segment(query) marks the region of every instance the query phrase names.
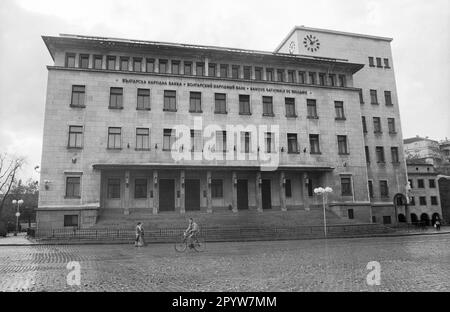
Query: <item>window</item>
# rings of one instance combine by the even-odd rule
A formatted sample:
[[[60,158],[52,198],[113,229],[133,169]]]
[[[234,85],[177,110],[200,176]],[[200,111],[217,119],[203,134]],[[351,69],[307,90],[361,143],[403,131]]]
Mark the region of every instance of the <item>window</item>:
[[[164,129],[163,132],[163,151],[170,151],[175,147],[173,146],[176,138],[175,135],[175,131],[172,129]]]
[[[119,127],[109,127],[108,130],[108,149],[120,149],[121,147],[121,128]]]
[[[409,184],[411,188],[414,188],[413,184],[413,180],[412,179],[408,179]]]
[[[352,192],[351,177],[341,177],[341,192],[342,196],[351,196],[353,195]]]
[[[160,59],[159,62],[159,73],[165,74],[166,72],[167,74],[167,67],[168,61],[166,60]]]
[[[118,178],[110,178],[109,180],[108,178],[107,190],[107,194],[109,199],[119,199],[120,197],[120,179]]]
[[[196,75],[199,76],[203,76],[205,75],[204,64],[205,63],[197,62],[196,65]]]
[[[344,110],[344,103],[341,101],[335,101],[335,105],[336,119],[341,120],[345,119]]]
[[[171,64],[171,70],[172,74],[176,74],[176,75],[180,74],[180,61],[172,61]]]
[[[169,90],[165,90],[164,93],[164,105],[163,110],[166,111],[176,111],[176,91]]]
[[[286,117],[296,117],[295,104],[295,98],[285,98],[285,105],[286,113]]]
[[[372,223],[376,223],[377,221],[375,220],[377,220],[376,216],[372,216]]]
[[[346,87],[346,76],[344,75],[339,75],[339,86],[342,87]]]
[[[277,69],[277,81],[280,82],[284,82],[285,78],[284,80],[284,70],[279,69],[278,71]]]
[[[391,91],[384,91],[385,101],[385,105],[390,106],[394,105],[393,104],[392,102]]]
[[[89,68],[89,55],[87,54],[80,54],[79,59],[79,68],[81,68],[85,69]]]
[[[388,58],[384,58],[384,67],[386,68],[390,68],[389,61],[389,59]]]
[[[295,71],[289,70],[287,73],[287,81],[290,83],[295,83]]]
[[[391,216],[383,216],[383,224],[391,224]]]
[[[129,58],[127,57],[120,57],[120,70],[124,71],[128,71],[129,69]]]
[[[267,68],[266,71],[266,81],[274,81],[274,73],[273,69]]]
[[[370,90],[371,104],[378,104],[377,94],[377,90],[372,89]]]
[[[381,122],[380,117],[373,117],[374,131],[374,133],[382,133],[381,124]]]
[[[116,70],[116,57],[114,56],[108,56],[107,59],[107,69],[110,70]]]
[[[226,152],[227,144],[226,136],[227,138],[226,131],[216,131],[216,151],[219,152],[225,153]]]
[[[372,198],[374,197],[373,187],[373,183],[370,179],[368,182],[369,195],[371,199]]]
[[[215,93],[215,113],[221,114],[225,114],[227,113],[226,106],[226,94],[222,93]]]
[[[329,82],[330,86],[336,86],[336,75],[334,74],[329,74],[328,79],[329,77]]]
[[[348,209],[348,218],[350,219],[354,219],[354,210],[352,209]]]
[[[263,69],[259,67],[256,67],[255,70],[255,80],[261,81],[263,77],[262,76],[262,71]]]
[[[221,64],[220,67],[220,77],[223,78],[227,78],[228,76],[228,65],[224,64]]]
[[[136,150],[148,150],[150,149],[149,134],[149,128],[136,128]]]
[[[85,107],[85,86],[73,85],[72,87],[71,106],[80,107]]]
[[[396,133],[395,120],[394,118],[388,118],[388,126],[389,132],[390,134],[394,134]]]
[[[250,153],[250,142],[251,136],[250,132],[241,132],[241,152],[248,153]]]
[[[249,66],[244,66],[243,71],[244,79],[249,80],[251,79],[251,67]]]
[[[399,163],[399,160],[398,147],[391,147],[391,153],[392,163]]]
[[[212,198],[223,198],[223,180],[217,179],[212,179],[211,182],[211,194]]]
[[[190,131],[191,145],[191,152],[202,152],[203,145],[202,138],[202,132],[199,130],[192,130]]]
[[[267,153],[271,153],[276,152],[275,150],[274,133],[270,132],[266,132],[265,135],[265,152]]]
[[[320,154],[319,136],[318,134],[311,134],[309,135],[310,147],[310,153],[313,154]]]
[[[418,188],[425,188],[424,180],[422,179],[418,179]]]
[[[364,104],[363,91],[361,88],[359,91],[359,96],[360,104]]]
[[[216,77],[216,64],[209,63],[208,68],[208,76],[212,77]]]
[[[83,142],[83,127],[81,126],[69,126],[69,130],[68,147],[71,148],[82,148]]]
[[[429,179],[429,188],[436,188],[435,180],[433,179]]]
[[[201,105],[201,93],[199,92],[190,92],[190,106],[189,111],[191,112],[200,113],[202,112]]]
[[[238,79],[239,77],[239,66],[237,65],[232,65],[232,78],[234,79]]]
[[[137,199],[140,199],[147,198],[147,179],[143,178],[145,179],[140,178],[142,179],[135,179],[134,197]]]
[[[365,151],[366,163],[369,164],[370,164],[370,151],[368,146],[365,146]]]
[[[326,77],[325,73],[319,73],[319,84],[322,86],[326,85]]]
[[[316,101],[315,99],[307,99],[307,118],[311,118],[316,119],[318,118],[317,112]]]
[[[339,135],[337,136],[338,144],[338,153],[341,155],[345,155],[349,154],[347,140],[347,136],[345,135]]]
[[[369,66],[371,67],[375,67],[374,61],[374,57],[369,57]]]
[[[78,227],[78,215],[64,215],[64,227]]]
[[[94,69],[102,69],[103,60],[103,56],[101,55],[95,55],[94,58]]]
[[[297,134],[293,133],[289,133],[287,134],[288,148],[288,153],[298,153],[298,147]]]
[[[380,57],[377,57],[376,60],[377,66],[378,68],[382,68],[382,61]]]
[[[151,58],[147,58],[146,61],[146,72],[155,72],[155,60]]]
[[[273,109],[273,97],[269,96],[263,96],[262,100],[263,104],[263,116],[274,116]]]
[[[426,197],[424,196],[420,196],[419,199],[419,204],[423,206],[427,205]]]
[[[239,114],[249,115],[251,114],[250,107],[250,96],[248,95],[239,95]]]
[[[138,89],[137,92],[137,109],[140,110],[150,110],[150,90],[148,89]]]
[[[142,58],[133,58],[133,71],[137,72],[141,72],[142,70]]]
[[[385,163],[384,151],[384,147],[380,146],[376,146],[376,151],[377,163]]]
[[[367,129],[367,125],[365,116],[362,116],[362,121],[363,133],[367,133],[368,132]]]
[[[306,73],[302,71],[300,71],[299,74],[299,83],[301,84],[305,84],[306,82]]]
[[[81,178],[79,177],[67,177],[66,180],[66,193],[65,197],[68,198],[80,198],[80,182]]]
[[[190,62],[184,62],[184,75],[192,75],[192,63]]]
[[[383,180],[381,181],[380,182],[380,196],[383,197],[388,197],[389,195],[388,185],[387,181]]]
[[[72,53],[66,53],[66,57],[65,64],[66,67],[74,68],[75,66],[75,59],[76,55]]]
[[[286,181],[285,186],[285,195],[287,198],[291,198],[292,197],[292,193],[291,180],[289,179],[284,180]]]
[[[412,206],[415,206],[415,198],[413,195],[410,199],[410,203],[408,203]]]
[[[112,87],[110,90],[110,99],[109,108],[114,109],[122,109],[123,107],[122,103],[123,101],[123,88]]]
[[[438,201],[437,196],[431,196],[431,205],[438,205]]]

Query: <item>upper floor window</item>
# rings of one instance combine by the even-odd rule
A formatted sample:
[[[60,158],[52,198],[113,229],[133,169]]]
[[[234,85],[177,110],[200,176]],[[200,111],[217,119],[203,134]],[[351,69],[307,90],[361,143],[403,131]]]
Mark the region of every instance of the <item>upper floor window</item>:
[[[347,137],[346,135],[339,135],[337,136],[338,146],[338,153],[341,155],[345,155],[349,154],[348,148]]]
[[[103,56],[101,55],[95,55],[94,58],[94,69],[102,69],[103,60]]]
[[[352,192],[351,177],[341,177],[341,195],[344,196],[352,196],[353,194]]]
[[[335,107],[336,119],[345,119],[344,108],[344,103],[341,101],[335,101]]]
[[[119,109],[123,108],[123,88],[112,87],[111,89],[110,87],[110,99],[109,108],[115,109]]]
[[[275,152],[275,146],[274,133],[270,132],[266,132],[265,135],[265,152],[267,153],[271,153]]]
[[[314,99],[307,99],[307,118],[311,118],[315,119],[318,118],[316,103],[316,100]]]
[[[129,58],[127,57],[120,57],[120,70],[123,71],[128,71],[129,69]]]
[[[219,130],[221,131],[216,131],[216,137],[215,135],[216,141],[216,152],[220,152],[224,153],[226,152],[227,144],[227,135],[226,131]]]
[[[368,164],[370,164],[370,154],[369,147],[367,146],[365,146],[365,150],[366,162]]]
[[[263,78],[262,73],[263,69],[259,67],[256,67],[255,70],[255,80],[261,81]]]
[[[302,71],[300,71],[299,74],[299,83],[301,84],[305,84],[306,82],[306,73]]]
[[[190,92],[190,106],[189,111],[191,112],[200,113],[202,112],[201,105],[201,93],[199,92]]]
[[[369,193],[369,197],[372,198],[374,197],[373,186],[373,181],[369,180],[368,183]]]
[[[278,70],[277,71],[277,81],[279,82],[283,82],[285,81],[284,76],[284,72],[285,74],[284,70],[280,69]]]
[[[267,68],[266,71],[266,81],[274,81],[274,73],[273,69]]]
[[[309,72],[309,83],[315,85],[316,83],[316,73],[314,72]]]
[[[221,64],[220,67],[220,77],[223,78],[227,78],[228,76],[228,65],[226,64]]]
[[[146,58],[146,72],[151,72],[149,73],[155,72],[155,60],[152,58]]]
[[[201,62],[197,62],[196,65],[196,75],[199,76],[204,76],[205,74],[204,65],[205,64]]]
[[[296,117],[295,102],[295,98],[285,98],[286,118],[287,117]]]
[[[150,89],[138,89],[137,92],[137,109],[140,110],[150,110]]]
[[[233,65],[232,68],[232,78],[234,79],[238,79],[239,77],[239,66],[237,65]]]
[[[360,104],[364,104],[363,90],[361,88],[359,91],[359,96]]]
[[[215,113],[224,114],[226,114],[227,113],[226,108],[226,94],[222,93],[215,93]]]
[[[170,90],[164,90],[164,105],[163,110],[166,111],[176,111],[176,91]]]
[[[426,206],[427,205],[427,201],[425,196],[420,196],[419,199],[419,204],[423,206]]]
[[[336,86],[336,75],[334,74],[329,74],[329,76],[328,77],[330,86]]]
[[[149,128],[136,128],[136,149],[139,150],[149,150],[150,146],[149,137]]]
[[[411,188],[414,188],[413,181],[412,179],[408,179],[409,185]]]
[[[398,147],[391,147],[391,153],[392,163],[399,163],[399,158]]]
[[[369,66],[371,67],[375,67],[374,58],[375,57],[369,57]]]
[[[241,151],[245,153],[250,153],[250,147],[251,133],[249,132],[241,132]]]
[[[424,180],[422,179],[418,179],[418,188],[425,188]]]
[[[384,67],[386,68],[390,68],[389,61],[389,59],[388,58],[384,58]]]
[[[378,104],[377,91],[377,90],[372,89],[370,90],[371,104]]]
[[[319,139],[319,135],[317,134],[311,134],[309,135],[310,147],[310,153],[313,154],[320,154],[320,148]]]
[[[81,126],[69,126],[69,130],[68,147],[71,148],[82,148],[83,142],[83,127]]]
[[[393,118],[388,118],[388,125],[389,133],[391,134],[395,134],[396,132],[395,119]]]
[[[287,73],[287,81],[290,83],[295,83],[295,71],[291,70],[290,69]]]
[[[347,83],[346,82],[346,76],[344,75],[339,75],[339,86],[342,87],[346,87]]]
[[[76,55],[73,53],[66,53],[66,55],[65,66],[68,67],[74,68],[75,66],[75,59]]]
[[[72,87],[71,106],[78,107],[85,107],[85,86],[77,85],[73,85]]]
[[[216,77],[216,64],[210,63],[208,65],[208,76],[212,77]]]
[[[142,58],[133,58],[133,71],[137,72],[141,72],[142,70]]]
[[[273,110],[273,97],[269,96],[263,96],[262,100],[263,102],[263,115],[266,116],[272,116],[274,115]]]
[[[169,61],[165,60],[160,59],[159,62],[159,73],[163,74],[167,73],[167,68],[168,62]]]
[[[319,73],[319,84],[322,86],[326,85],[326,74],[324,73]]]
[[[436,188],[435,180],[433,179],[429,179],[429,187],[432,188]]]
[[[239,113],[248,115],[251,114],[250,107],[250,96],[248,95],[239,95]]]
[[[288,148],[288,153],[298,153],[298,145],[297,134],[295,133],[289,133],[287,134]]]
[[[121,128],[119,127],[109,127],[108,130],[108,141],[107,143],[108,149],[121,149]]]
[[[243,73],[244,79],[249,80],[251,79],[251,67],[249,66],[244,66],[243,69]]]
[[[81,178],[79,177],[66,177],[66,192],[65,197],[68,198],[80,198],[80,184]]]
[[[388,182],[386,180],[382,180],[378,183],[380,183],[380,196],[384,198],[388,197],[389,195]]]
[[[376,146],[376,151],[377,163],[385,163],[384,147],[380,146]]]
[[[377,67],[382,68],[382,61],[380,57],[377,57],[376,60]]]
[[[438,200],[437,196],[431,196],[431,205],[438,205]]]
[[[114,56],[107,56],[107,69],[110,70],[115,70],[116,68],[116,57]]]
[[[164,129],[163,132],[163,151],[170,151],[175,148],[174,144],[176,139],[175,132],[175,130],[171,129]]]
[[[89,55],[87,54],[80,54],[79,59],[79,68],[83,68],[85,69],[89,68]]]
[[[362,116],[362,121],[363,133],[367,133],[368,132],[367,129],[367,125],[365,116]]]
[[[201,130],[192,130],[190,131],[191,143],[191,152],[201,152],[202,150],[203,145],[202,138],[202,134]]]
[[[391,92],[389,91],[384,91],[385,101],[385,105],[391,106],[393,105],[392,101]]]
[[[190,62],[184,62],[184,74],[187,75],[192,75],[192,63]]]
[[[374,131],[374,133],[382,133],[381,122],[380,117],[373,117]]]
[[[171,66],[171,70],[172,74],[176,74],[176,75],[180,74],[180,61],[172,61]]]

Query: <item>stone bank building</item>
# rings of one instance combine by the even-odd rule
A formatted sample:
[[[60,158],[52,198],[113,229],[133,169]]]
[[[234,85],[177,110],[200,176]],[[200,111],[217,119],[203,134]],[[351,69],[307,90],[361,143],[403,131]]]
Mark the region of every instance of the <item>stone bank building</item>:
[[[339,216],[364,222],[395,223],[397,219],[392,197],[398,193],[404,194],[407,180],[393,62],[389,38],[296,26],[273,52],[256,51],[233,48],[72,35],[42,36],[54,63],[49,65],[41,172],[41,187],[37,216],[38,228],[93,227],[103,212],[113,209],[127,215],[138,211],[150,214],[229,213],[254,210],[262,214],[266,211],[310,210],[321,205],[321,198],[314,194],[313,188],[329,186],[334,190],[328,197],[329,209]],[[184,129],[184,140],[180,140],[180,128]],[[273,160],[271,166],[266,166],[267,159]],[[207,159],[206,152],[215,157]],[[187,157],[176,158],[180,153]]]

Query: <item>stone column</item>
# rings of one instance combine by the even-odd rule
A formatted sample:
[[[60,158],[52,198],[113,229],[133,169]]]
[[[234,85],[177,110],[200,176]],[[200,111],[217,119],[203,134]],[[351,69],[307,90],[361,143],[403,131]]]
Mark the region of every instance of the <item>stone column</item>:
[[[212,176],[211,171],[207,171],[206,179],[207,187],[207,213],[212,213],[212,199],[211,188]]]
[[[124,198],[123,202],[124,208],[124,213],[125,215],[129,215],[130,211],[129,212],[130,198],[130,182],[131,184],[130,177],[130,173],[127,169],[125,172],[124,181]]]
[[[159,210],[159,187],[158,172],[159,171],[155,170],[153,172],[153,178],[151,184],[152,182],[153,188],[153,214],[158,214]],[[156,180],[156,184],[155,182]]]
[[[209,59],[207,58],[205,58],[204,65],[204,76],[208,76],[209,74]]]
[[[237,175],[235,171],[233,171],[232,174],[232,182],[231,180],[232,186],[232,211],[236,213],[238,211],[237,206]],[[236,180],[236,185],[235,183]]]
[[[256,197],[256,203],[257,211],[259,212],[263,212],[262,203],[262,193],[260,181],[261,181],[261,172],[257,172],[256,175],[256,179],[255,183],[256,187],[255,193]]]
[[[310,210],[309,201],[308,191],[307,178],[308,177],[307,173],[302,173],[301,175],[302,193],[304,208],[304,209],[308,211]]]
[[[281,211],[287,211],[286,204],[285,184],[285,173],[286,172],[282,171],[280,173],[280,201]]]
[[[185,214],[185,172],[186,171],[182,170],[180,172],[180,211],[181,214]]]

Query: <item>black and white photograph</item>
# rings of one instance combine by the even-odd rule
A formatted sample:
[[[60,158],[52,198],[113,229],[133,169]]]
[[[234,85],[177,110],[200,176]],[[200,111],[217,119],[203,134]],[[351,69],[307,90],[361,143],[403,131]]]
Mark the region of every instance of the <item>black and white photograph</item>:
[[[156,293],[165,308],[157,311],[251,311],[284,311],[283,294],[352,292],[450,292],[450,0],[283,0],[279,1],[151,0],[1,0],[0,13],[0,293],[82,292]]]

